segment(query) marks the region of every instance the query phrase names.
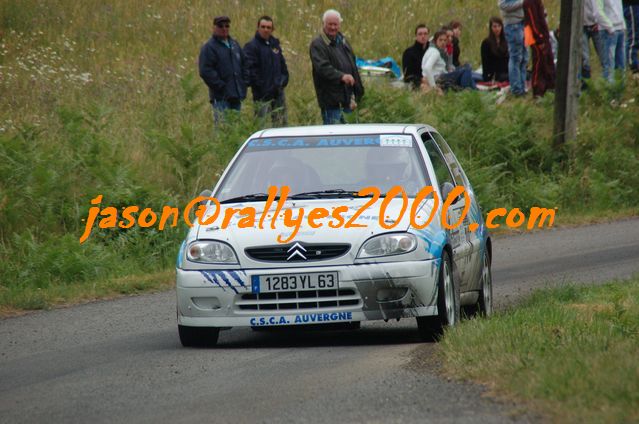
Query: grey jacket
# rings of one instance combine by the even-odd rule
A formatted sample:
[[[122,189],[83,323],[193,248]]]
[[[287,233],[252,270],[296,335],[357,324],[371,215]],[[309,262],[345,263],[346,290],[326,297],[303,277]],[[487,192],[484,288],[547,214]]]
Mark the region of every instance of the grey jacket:
[[[601,27],[609,33],[616,31],[624,31],[626,28],[622,4],[621,0],[597,0],[597,11],[602,22],[598,22]]]
[[[583,27],[591,27],[594,25],[599,24],[597,9],[596,0],[584,0],[583,3],[584,12],[583,15]]]
[[[516,24],[522,22],[524,18],[523,0],[499,0],[498,4],[501,11],[504,22],[505,25],[512,24]]]

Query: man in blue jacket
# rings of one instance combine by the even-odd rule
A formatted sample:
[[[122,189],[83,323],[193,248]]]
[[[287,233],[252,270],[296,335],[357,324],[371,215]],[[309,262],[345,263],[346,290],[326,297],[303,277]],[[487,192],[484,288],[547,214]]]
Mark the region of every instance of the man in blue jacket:
[[[288,83],[289,77],[288,71],[279,40],[272,36],[274,25],[272,18],[268,16],[263,16],[258,19],[256,35],[244,47],[244,52],[249,75],[249,84],[252,89],[256,115],[262,119],[269,113],[275,126],[285,126],[287,121],[284,89]]]
[[[213,36],[201,47],[199,58],[199,74],[209,88],[209,97],[213,108],[216,125],[222,117],[224,111],[230,109],[239,111],[241,107],[241,101],[246,98],[248,75],[244,55],[238,43],[230,37],[230,18],[226,16],[216,16],[214,20]]]

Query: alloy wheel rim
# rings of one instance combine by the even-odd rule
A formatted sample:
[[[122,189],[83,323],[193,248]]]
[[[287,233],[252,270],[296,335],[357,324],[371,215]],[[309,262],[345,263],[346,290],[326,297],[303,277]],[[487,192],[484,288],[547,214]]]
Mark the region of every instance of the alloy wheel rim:
[[[445,262],[443,270],[444,270],[444,276],[445,303],[446,313],[448,325],[453,326],[456,322],[455,309],[455,305],[454,292],[448,262]]]
[[[486,315],[491,315],[493,307],[492,302],[492,278],[488,259],[488,255],[484,255],[484,265],[482,279],[482,287],[484,300],[485,310]]]

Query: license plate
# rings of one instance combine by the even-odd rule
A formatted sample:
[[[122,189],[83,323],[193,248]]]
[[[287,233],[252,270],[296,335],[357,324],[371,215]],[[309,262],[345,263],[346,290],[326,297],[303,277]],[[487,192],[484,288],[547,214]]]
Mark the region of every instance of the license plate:
[[[319,272],[317,273],[291,274],[256,275],[252,276],[252,293],[258,293],[292,291],[305,291],[323,289],[338,289],[338,272]]]

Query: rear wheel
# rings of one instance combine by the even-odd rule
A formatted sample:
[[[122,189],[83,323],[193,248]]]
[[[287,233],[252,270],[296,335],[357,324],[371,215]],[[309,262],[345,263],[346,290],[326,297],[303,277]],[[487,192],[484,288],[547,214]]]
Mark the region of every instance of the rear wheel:
[[[470,318],[474,317],[478,315],[483,316],[490,316],[493,312],[493,291],[491,267],[491,259],[487,250],[484,250],[482,261],[482,269],[480,279],[479,295],[476,303],[464,307],[465,315]]]
[[[432,340],[443,333],[444,328],[456,325],[459,321],[461,316],[460,301],[460,294],[459,289],[454,280],[452,270],[452,264],[448,252],[444,251],[442,257],[439,274],[438,283],[438,291],[437,302],[438,314],[435,316],[417,317],[417,322],[420,335],[424,340]]]
[[[484,249],[482,273],[481,278],[480,294],[478,302],[478,311],[483,316],[490,316],[493,312],[493,291],[491,267],[491,258],[486,249]]]
[[[215,346],[218,340],[219,334],[219,328],[211,327],[191,327],[178,325],[178,330],[181,343],[185,347],[208,347]]]

